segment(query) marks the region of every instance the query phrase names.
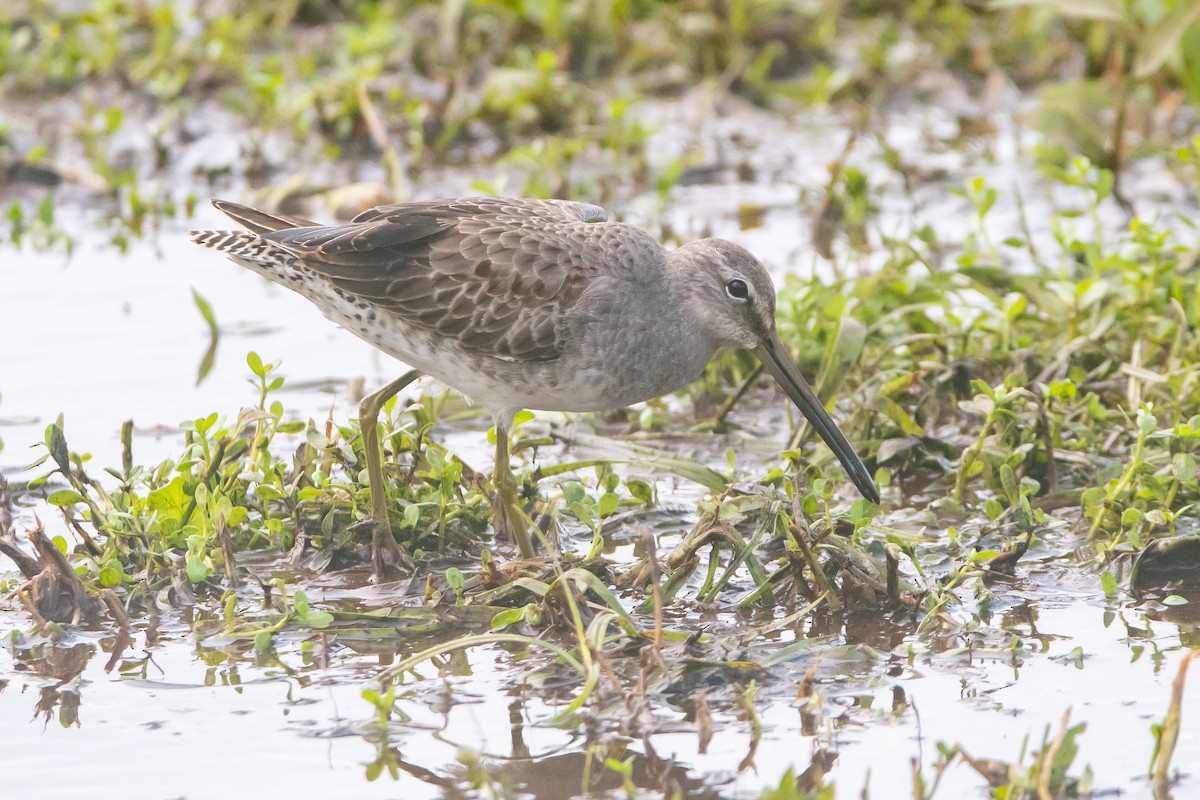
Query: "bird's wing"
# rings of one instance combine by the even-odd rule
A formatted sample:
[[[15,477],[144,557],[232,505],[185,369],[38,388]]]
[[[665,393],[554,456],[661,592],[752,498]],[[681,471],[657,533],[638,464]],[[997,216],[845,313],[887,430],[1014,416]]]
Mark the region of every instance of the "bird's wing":
[[[367,211],[345,225],[286,227],[263,236],[296,256],[305,267],[325,277],[342,290],[367,300],[418,327],[455,339],[463,349],[511,361],[552,361],[562,353],[569,328],[563,322],[595,274],[623,258],[618,240],[635,230],[623,225],[592,225],[609,217],[603,209],[582,203],[491,198],[464,199],[383,206]]]

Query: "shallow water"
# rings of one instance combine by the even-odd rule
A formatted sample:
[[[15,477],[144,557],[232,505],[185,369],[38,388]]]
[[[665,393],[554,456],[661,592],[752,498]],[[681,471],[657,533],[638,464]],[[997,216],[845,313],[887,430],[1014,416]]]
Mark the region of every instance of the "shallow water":
[[[634,759],[633,781],[651,797],[675,781],[689,798],[753,798],[790,768],[799,773],[822,761],[843,796],[909,797],[913,761],[931,778],[938,743],[959,744],[973,757],[1019,762],[1056,731],[1065,711],[1086,725],[1072,775],[1089,765],[1098,791],[1146,796],[1152,725],[1163,719],[1179,662],[1196,640],[1197,614],[1148,600],[1137,606],[1113,606],[1101,595],[1099,577],[1068,562],[1075,541],[1035,544],[1010,582],[997,582],[989,609],[953,608],[960,633],[921,641],[912,617],[873,610],[815,617],[757,639],[744,634],[771,623],[770,618],[693,608],[668,626],[689,633],[704,629],[733,658],[765,665],[754,676],[763,737],[754,746],[750,724],[728,706],[734,692],[727,674],[706,672],[680,677],[633,731],[611,712],[580,728],[551,724],[575,688],[540,657],[491,644],[446,659],[441,674],[428,662],[400,686],[397,715],[384,736],[361,692],[378,670],[438,638],[390,625],[283,632],[269,655],[220,634],[212,598],[136,624],[131,640],[106,670],[118,637],[113,630],[74,631],[57,644],[31,636],[29,618],[9,605],[0,611],[0,752],[19,756],[21,768],[5,771],[3,797],[74,798],[85,788],[105,796],[457,797],[490,795],[479,776],[546,800],[582,795],[588,770],[595,790],[623,797],[618,776],[602,766],[603,756]],[[328,322],[306,301],[188,243],[181,226],[169,226],[154,244],[136,244],[122,256],[85,231],[72,262],[50,255],[1,253],[0,376],[0,469],[20,481],[47,424],[61,412],[71,448],[94,454],[94,465],[119,463],[121,421],[136,421],[135,459],[148,464],[179,452],[178,422],[219,410],[229,417],[256,400],[243,359],[248,349],[284,362],[286,417],[346,419],[357,414],[346,388],[355,378],[377,387],[401,367]],[[830,120],[788,125],[743,109],[700,135],[720,144],[736,131],[758,182],[683,186],[665,219],[680,235],[725,234],[759,251],[777,273],[815,268],[808,246],[808,221],[795,216],[796,191],[820,188],[825,163],[842,149]],[[371,587],[353,573],[295,576],[315,606],[362,609],[419,604],[404,585]],[[931,218],[953,230],[965,207],[938,183],[917,203],[881,174],[884,227]],[[1182,772],[1176,796],[1200,795],[1200,691],[1185,694],[1183,728],[1173,764]],[[668,552],[691,523],[697,489],[660,477],[657,488],[664,505],[684,509],[660,529],[659,548]],[[952,185],[978,170],[1012,178],[1019,148],[1001,135],[987,160],[946,157]],[[198,387],[195,377],[209,334],[190,297],[193,287],[213,304],[222,332],[215,368]],[[490,457],[480,420],[439,433],[470,464],[484,466]],[[937,797],[985,796],[983,778],[959,761],[946,773]],[[934,116],[896,120],[893,144],[929,145],[929,132],[949,123]],[[702,754],[689,696],[702,685],[713,704],[714,737]],[[69,535],[56,511],[37,501],[18,510],[18,530],[43,519],[50,533]],[[739,233],[736,207],[743,202],[768,206],[761,228]],[[808,669],[814,668],[820,702],[802,710],[794,696]],[[652,222],[656,203],[644,199],[631,205],[631,219]],[[1168,185],[1153,164],[1131,181]],[[699,447],[719,465],[727,439]],[[187,227],[222,224],[207,207]],[[631,562],[630,534],[608,557]],[[1164,189],[1163,210],[1183,197]],[[373,777],[382,758],[396,769]]]
[[[106,794],[136,797],[203,797],[266,791],[288,796],[451,797],[463,790],[464,752],[499,780],[510,781],[533,797],[556,798],[582,794],[585,744],[574,732],[543,724],[570,699],[550,699],[523,675],[529,665],[497,645],[452,658],[442,676],[428,665],[400,689],[403,724],[393,723],[386,748],[358,692],[390,655],[428,644],[426,639],[384,634],[366,647],[359,637],[302,633],[277,639],[278,655],[257,657],[251,643],[194,636],[176,612],[166,611],[153,631],[138,630],[111,672],[104,671],[115,637],[81,631],[56,645],[34,639],[8,643],[0,656],[2,743],[9,753],[21,753],[23,768],[7,777],[6,797],[75,797],[81,786],[101,786]],[[1151,622],[1135,608],[1111,611],[1087,588],[1055,587],[1047,582],[1000,594],[1008,627],[1020,642],[1017,656],[1000,637],[974,645],[967,636],[937,653],[905,642],[894,628],[890,652],[878,620],[860,620],[847,628],[874,647],[840,647],[851,635],[837,633],[770,667],[770,677],[759,677],[763,736],[748,767],[739,769],[752,747],[748,724],[729,712],[714,712],[715,734],[704,755],[682,707],[658,715],[648,737],[604,736],[608,747],[623,745],[646,766],[639,785],[653,790],[666,770],[695,797],[752,797],[789,767],[800,773],[814,757],[837,753],[829,775],[842,790],[869,787],[873,797],[905,796],[889,787],[908,784],[912,759],[928,766],[938,742],[959,743],[973,756],[1016,760],[1027,736],[1034,748],[1070,707],[1073,722],[1087,722],[1076,767],[1090,763],[1097,787],[1144,796],[1150,725],[1161,719],[1183,647],[1176,625]],[[803,673],[814,663],[823,704],[815,718],[802,714],[792,696]],[[974,796],[981,779],[961,764],[946,774],[940,796]],[[1200,759],[1200,740],[1186,722],[1175,759],[1185,772]],[[396,759],[400,777],[366,778],[381,750]],[[754,657],[764,662],[791,642],[781,641],[755,647]],[[1185,722],[1200,711],[1193,700],[1184,706]],[[1188,775],[1178,789],[1183,797],[1195,780]],[[723,687],[708,688],[715,701]]]

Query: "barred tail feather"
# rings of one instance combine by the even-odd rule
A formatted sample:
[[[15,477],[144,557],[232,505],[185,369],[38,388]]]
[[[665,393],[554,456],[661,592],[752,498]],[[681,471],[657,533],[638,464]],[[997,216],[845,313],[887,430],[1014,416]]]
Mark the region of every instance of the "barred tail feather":
[[[296,257],[284,249],[254,233],[242,231],[216,231],[194,230],[189,232],[193,242],[207,248],[223,252],[241,263],[249,262],[267,268],[281,267],[293,270],[299,266]]]
[[[194,230],[189,232],[193,242],[207,248],[223,252],[234,262],[264,276],[272,281],[296,290],[307,296],[314,290],[313,283],[325,283],[313,280],[313,275],[301,265],[294,255],[254,233],[243,231],[216,231]]]
[[[252,239],[258,239],[255,235],[240,231],[191,230],[187,232],[194,243],[204,247],[220,251],[231,252],[242,249],[250,244]]]

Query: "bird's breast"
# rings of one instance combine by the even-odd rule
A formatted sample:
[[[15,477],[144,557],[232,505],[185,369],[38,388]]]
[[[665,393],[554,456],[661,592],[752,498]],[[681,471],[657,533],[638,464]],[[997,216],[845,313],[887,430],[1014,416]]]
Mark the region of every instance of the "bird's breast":
[[[568,339],[568,346],[563,358],[565,373],[579,376],[577,382],[580,392],[593,394],[604,408],[618,407],[647,400],[678,390],[700,377],[716,350],[706,337],[689,329],[685,322],[667,306],[660,308],[647,308],[638,303],[625,303],[604,309],[605,313],[589,320],[585,328]]]

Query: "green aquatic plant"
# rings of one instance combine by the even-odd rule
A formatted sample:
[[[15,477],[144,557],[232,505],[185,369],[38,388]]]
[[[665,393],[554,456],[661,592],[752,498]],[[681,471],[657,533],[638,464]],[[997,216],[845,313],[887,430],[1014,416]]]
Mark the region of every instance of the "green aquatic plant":
[[[756,1],[706,5],[644,3],[380,3],[316,10],[316,4],[243,3],[234,11],[204,4],[184,10],[167,3],[137,4],[106,0],[76,10],[43,0],[19,0],[0,9],[0,69],[7,98],[19,103],[58,97],[73,120],[64,137],[33,134],[38,144],[16,160],[103,195],[116,247],[155,233],[160,218],[189,214],[195,198],[170,191],[172,168],[185,156],[195,114],[220,105],[245,129],[244,146],[253,155],[252,173],[278,173],[284,164],[346,157],[377,162],[393,200],[405,200],[411,179],[431,168],[512,153],[510,164],[529,195],[559,194],[605,201],[618,194],[612,172],[663,192],[678,164],[658,170],[647,164],[647,131],[625,111],[649,96],[702,84],[784,110],[831,101],[859,118],[929,65],[923,46],[967,75],[1002,69],[1019,82],[1042,81],[1042,125],[1052,140],[1042,151],[1048,169],[1060,169],[1081,153],[1113,171],[1113,191],[1127,162],[1163,137],[1129,143],[1130,122],[1177,88],[1194,98],[1199,84],[1191,43],[1200,37],[1200,27],[1188,2],[1130,6],[1023,0],[978,7],[963,3],[827,7]],[[864,177],[852,169],[836,174],[828,212],[858,249],[865,247],[860,230],[871,212]],[[1057,61],[1081,56],[1088,67],[1082,85],[1052,78]],[[152,153],[135,153],[115,142],[133,129],[150,131]],[[70,147],[82,148],[86,170],[61,167]],[[841,41],[858,42],[859,64],[844,58]],[[292,140],[282,153],[276,133],[285,132]],[[215,168],[206,178],[221,180],[228,166]],[[38,247],[63,243],[31,237]],[[99,103],[115,91],[123,100]],[[85,83],[111,92],[81,90]]]

